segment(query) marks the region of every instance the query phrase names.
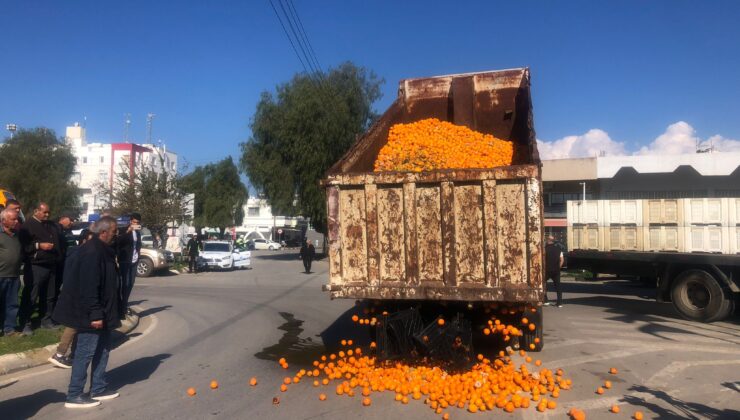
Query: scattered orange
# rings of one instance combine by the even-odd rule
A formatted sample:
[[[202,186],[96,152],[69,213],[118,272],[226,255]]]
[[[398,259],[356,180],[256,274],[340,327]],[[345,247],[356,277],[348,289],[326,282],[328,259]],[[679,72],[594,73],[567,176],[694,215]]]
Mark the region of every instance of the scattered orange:
[[[635,420],[643,420],[643,416],[642,412],[638,411],[636,412],[635,412],[633,417],[634,417]]]
[[[609,410],[613,413],[615,413],[615,414],[620,412],[620,409],[618,405],[612,405],[611,409]]]
[[[252,386],[256,386],[258,382],[256,377],[252,377],[250,380],[249,384]]]
[[[210,388],[213,389],[217,389],[219,385],[217,381],[216,380],[212,380],[210,383]]]
[[[286,392],[288,388],[287,385],[283,384],[281,384],[280,389],[281,392]]]
[[[612,367],[611,369],[610,367],[609,373],[612,374],[617,374],[618,372],[618,370],[616,368]]]
[[[363,406],[370,406],[372,401],[370,400],[372,399],[365,397],[362,402]]]
[[[596,391],[596,393],[600,395],[604,393],[604,389],[602,387],[598,387]]]
[[[612,385],[611,381],[607,380],[604,383],[604,388],[609,389],[613,386]]]
[[[327,397],[326,395],[322,393],[323,394],[319,394],[319,399],[320,401],[324,401],[328,398]]]
[[[444,326],[445,324],[445,320],[443,318],[439,318],[437,322],[439,326]]]
[[[196,392],[195,388],[191,387],[187,389],[187,395],[192,396],[196,395]]]

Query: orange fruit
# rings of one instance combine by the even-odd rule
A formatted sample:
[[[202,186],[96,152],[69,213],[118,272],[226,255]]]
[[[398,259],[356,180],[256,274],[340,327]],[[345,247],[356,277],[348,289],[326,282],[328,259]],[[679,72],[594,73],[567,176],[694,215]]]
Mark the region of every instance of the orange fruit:
[[[531,350],[535,350],[536,348],[535,344],[534,343],[530,343],[529,347],[530,347]]]
[[[322,393],[323,394],[319,394],[319,400],[321,401],[325,401],[327,397],[326,395]]]
[[[612,383],[608,380],[607,379],[604,383],[604,387],[607,389],[610,389],[612,387]]]
[[[187,395],[192,396],[196,395],[196,392],[195,388],[191,387],[187,389]]]
[[[351,340],[347,340],[347,344],[348,346],[352,346],[353,344],[353,340],[349,339]]]
[[[366,397],[367,398],[364,398],[362,402],[363,406],[370,406],[372,402],[371,399]]]
[[[445,413],[442,415],[442,419],[445,420],[449,420],[450,418],[450,417],[449,413]]]
[[[358,322],[359,320],[359,316],[357,315],[353,315],[351,318],[353,322]]]
[[[643,420],[643,416],[642,412],[638,411],[636,412],[635,412],[633,417],[634,417],[635,420]]]
[[[610,367],[609,373],[612,374],[617,374],[618,372],[618,370],[616,368],[612,367],[611,369]]]
[[[547,408],[553,410],[551,409],[555,409],[557,406],[557,405],[556,401],[551,400],[547,402]]]
[[[250,385],[252,386],[256,386],[258,382],[256,377],[252,377],[249,382]]]
[[[615,413],[615,414],[620,412],[620,409],[618,405],[612,405],[611,409],[609,410],[613,413]]]
[[[528,327],[530,331],[535,331],[536,327],[536,325],[532,323],[530,323]]]
[[[212,380],[210,383],[210,388],[213,389],[217,389],[219,385],[217,381],[216,380]]]
[[[316,387],[317,387],[321,384],[320,383],[318,380],[314,380],[313,382],[313,386]]]
[[[281,392],[286,392],[288,388],[287,385],[283,384],[281,384],[280,389]]]
[[[600,395],[604,393],[604,389],[602,387],[598,387],[596,391],[596,393]]]
[[[439,318],[437,322],[439,326],[444,326],[445,324],[445,320],[443,318]]]

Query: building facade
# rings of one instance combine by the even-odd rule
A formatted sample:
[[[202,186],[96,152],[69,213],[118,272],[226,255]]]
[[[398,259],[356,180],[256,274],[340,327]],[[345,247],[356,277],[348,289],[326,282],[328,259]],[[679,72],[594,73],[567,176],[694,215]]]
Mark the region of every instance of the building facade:
[[[136,169],[142,165],[147,166],[158,172],[165,171],[177,173],[177,154],[167,150],[165,146],[146,144],[139,145],[134,143],[103,143],[87,141],[85,128],[75,122],[75,126],[67,127],[65,139],[77,160],[73,179],[79,187],[81,210],[81,220],[86,221],[89,215],[98,212],[108,206],[108,191],[114,184],[117,174],[127,171],[130,177],[135,176]]]
[[[740,152],[713,152],[675,155],[660,155],[612,156],[585,158],[548,160],[543,162],[543,198],[546,234],[553,234],[561,243],[566,244],[566,202],[571,200],[610,199],[649,199],[672,198],[740,197]]]
[[[279,240],[290,231],[304,231],[308,223],[306,219],[302,217],[291,217],[274,215],[268,201],[264,198],[258,197],[250,197],[247,201],[243,208],[244,214],[244,219],[241,226],[236,228],[236,234],[245,234],[249,239],[256,238],[262,238],[274,240]]]

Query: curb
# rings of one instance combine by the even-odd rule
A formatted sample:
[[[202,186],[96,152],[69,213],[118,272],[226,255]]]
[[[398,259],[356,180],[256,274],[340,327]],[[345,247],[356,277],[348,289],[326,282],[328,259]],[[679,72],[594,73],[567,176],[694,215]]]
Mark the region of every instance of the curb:
[[[47,358],[51,357],[56,350],[58,343],[39,348],[33,349],[18,353],[4,355],[0,356],[0,375],[3,375],[38,366],[49,363]],[[122,326],[115,330],[126,336],[137,327],[139,323],[139,317],[137,313],[131,316],[127,316],[122,322]]]

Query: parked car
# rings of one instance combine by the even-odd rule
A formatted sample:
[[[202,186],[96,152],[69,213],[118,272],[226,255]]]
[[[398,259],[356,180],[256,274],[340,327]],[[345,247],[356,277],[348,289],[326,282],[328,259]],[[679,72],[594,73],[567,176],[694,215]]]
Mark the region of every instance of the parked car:
[[[203,248],[200,252],[199,257],[199,265],[205,268],[225,269],[248,268],[251,264],[251,252],[246,250],[242,251],[233,247],[230,241],[207,241],[203,243]]]
[[[140,251],[139,261],[137,265],[137,276],[142,277],[149,277],[155,272],[164,270],[168,270],[174,261],[174,255],[169,251],[159,250],[147,247],[142,247]]]
[[[282,244],[266,239],[254,239],[254,249],[259,250],[278,250],[282,248]]]

